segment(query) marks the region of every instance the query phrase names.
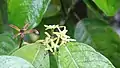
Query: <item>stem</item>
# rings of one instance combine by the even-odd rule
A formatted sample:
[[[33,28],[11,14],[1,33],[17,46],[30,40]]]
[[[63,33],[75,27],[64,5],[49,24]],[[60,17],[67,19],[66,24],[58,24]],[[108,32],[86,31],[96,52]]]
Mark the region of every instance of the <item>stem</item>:
[[[49,53],[49,58],[50,64],[50,68],[58,68],[58,61],[56,60],[58,56],[54,56],[50,51]]]
[[[60,0],[60,2],[63,14],[63,17],[66,17],[67,15],[67,13],[66,13],[64,5],[62,0]]]
[[[60,38],[58,36],[56,43],[57,46],[60,41]]]
[[[64,18],[61,22],[60,25],[64,25],[67,20],[69,19],[72,10],[72,11],[72,13],[76,17],[77,20],[80,20],[80,18],[77,15],[76,16],[74,11],[72,11],[76,3],[77,3],[77,1],[76,2],[72,2],[72,5],[69,8],[67,8],[67,11],[65,11],[65,7],[64,7],[62,0],[59,1],[61,2],[61,6],[64,13],[63,15],[65,16],[63,17]],[[77,17],[76,17],[77,16]]]
[[[20,38],[20,42],[19,47],[20,49],[22,47],[23,39],[24,38]]]

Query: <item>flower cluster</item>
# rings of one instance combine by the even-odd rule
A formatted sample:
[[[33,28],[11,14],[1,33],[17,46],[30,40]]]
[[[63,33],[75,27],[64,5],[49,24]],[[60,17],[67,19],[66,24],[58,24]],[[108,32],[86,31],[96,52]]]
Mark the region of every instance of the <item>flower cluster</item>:
[[[69,39],[71,38],[67,35],[66,34],[68,30],[67,31],[65,26],[53,25],[43,25],[47,28],[44,30],[51,30],[52,32],[51,33],[47,32],[45,32],[45,33],[47,37],[46,36],[45,40],[39,40],[45,45],[46,45],[45,51],[46,50],[50,50],[52,52],[56,52],[59,47],[64,44],[71,41],[77,41],[73,39]]]

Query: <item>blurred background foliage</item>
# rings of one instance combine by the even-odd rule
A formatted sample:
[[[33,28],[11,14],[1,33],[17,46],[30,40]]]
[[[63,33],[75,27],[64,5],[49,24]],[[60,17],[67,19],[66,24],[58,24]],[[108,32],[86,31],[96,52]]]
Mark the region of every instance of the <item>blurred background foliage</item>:
[[[4,36],[1,34],[8,32],[9,32],[9,34],[13,36],[13,32],[12,31],[8,25],[9,24],[13,24],[21,28],[25,24],[25,20],[24,17],[26,17],[29,12],[31,13],[35,15],[35,19],[28,18],[26,19],[30,22],[31,26],[29,29],[33,28],[37,29],[40,33],[39,35],[33,34],[26,35],[25,40],[25,41],[30,42],[34,42],[38,39],[44,39],[45,37],[45,33],[44,35],[45,30],[44,25],[50,25],[55,24],[64,25],[67,27],[68,31],[68,35],[72,37],[70,38],[75,38],[78,42],[82,42],[90,45],[105,56],[113,63],[116,68],[120,68],[120,58],[119,60],[120,54],[120,41],[119,34],[116,33],[116,28],[119,28],[119,24],[120,22],[118,19],[120,19],[120,15],[117,20],[115,15],[119,15],[120,1],[118,0],[77,0],[51,0],[50,4],[49,5],[46,1],[40,4],[44,4],[45,2],[45,5],[42,11],[40,11],[40,8],[37,8],[33,7],[29,9],[29,3],[31,3],[31,0],[28,3],[28,5],[24,5],[21,7],[17,8],[18,9],[17,11],[12,13],[13,10],[17,10],[16,9],[16,5],[19,6],[21,2],[21,0],[11,1],[13,0],[0,0],[0,36]],[[35,14],[35,12],[36,14],[38,9],[39,13],[40,12],[39,15]],[[31,9],[34,9],[33,13],[31,11]],[[46,10],[46,5],[48,5],[48,7]],[[9,40],[12,38],[8,38],[7,42]],[[14,43],[9,43],[12,44],[16,44],[16,42]],[[114,24],[116,26],[113,28]],[[22,10],[26,10],[27,11],[22,11]],[[36,6],[35,4],[32,6]],[[32,17],[31,14],[30,17]],[[14,29],[13,31],[15,32]],[[117,27],[116,25],[117,23]],[[43,11],[45,12],[42,12]],[[22,14],[19,14],[20,13]],[[1,38],[0,40],[1,41]]]

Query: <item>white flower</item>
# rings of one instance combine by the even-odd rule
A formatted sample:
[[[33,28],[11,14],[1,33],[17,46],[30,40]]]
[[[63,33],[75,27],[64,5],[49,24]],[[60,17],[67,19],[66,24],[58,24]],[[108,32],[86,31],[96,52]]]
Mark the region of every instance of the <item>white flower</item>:
[[[53,39],[51,39],[51,46],[54,50],[54,52],[56,52],[58,47],[59,47],[58,44],[55,43]]]
[[[49,44],[45,45],[48,46],[44,49],[47,50],[51,50],[49,51],[53,52],[52,48]]]
[[[72,39],[67,35],[66,34],[68,30],[67,31],[65,26],[53,25],[43,25],[47,28],[44,30],[48,30],[48,29],[53,31],[52,34],[52,35],[47,32],[45,32],[46,36],[47,36],[44,41],[42,40],[41,43],[43,41],[43,44],[47,46],[46,47],[45,50],[49,50],[53,53],[57,51],[57,47],[58,48],[62,45],[68,42],[73,41],[77,41],[74,39]],[[53,30],[58,29],[58,31],[56,32]],[[60,29],[63,28],[63,30]],[[54,37],[54,35],[55,35],[55,36]]]
[[[60,26],[58,25],[43,25],[47,28],[44,30],[52,29],[54,29]]]
[[[48,36],[47,37],[51,38],[49,37],[51,37],[49,33],[47,32],[44,33]]]
[[[55,33],[56,37],[57,35],[59,39],[60,38],[62,40],[60,45],[62,45],[68,42],[73,41],[77,41],[73,39],[69,39],[71,38],[67,35],[66,34],[68,30],[67,31],[65,26],[61,26],[64,28],[61,32],[60,28],[58,28],[59,32],[53,32],[54,35]]]

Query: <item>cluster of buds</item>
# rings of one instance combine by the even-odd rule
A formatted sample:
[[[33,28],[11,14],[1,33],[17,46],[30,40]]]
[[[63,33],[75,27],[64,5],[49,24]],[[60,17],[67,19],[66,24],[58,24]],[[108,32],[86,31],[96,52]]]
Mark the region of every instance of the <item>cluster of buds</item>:
[[[47,28],[44,30],[48,30],[52,32],[51,33],[49,32],[45,32],[46,36],[45,40],[39,40],[46,46],[45,50],[48,50],[52,52],[52,53],[57,51],[58,48],[62,45],[68,43],[66,42],[75,41],[77,40],[73,39],[69,39],[71,38],[67,35],[66,34],[68,30],[67,31],[65,26],[53,25],[43,25]]]

